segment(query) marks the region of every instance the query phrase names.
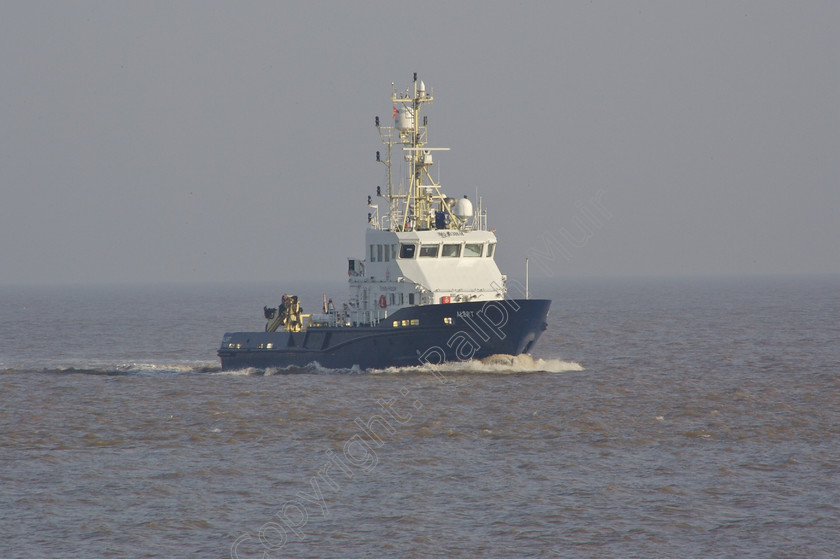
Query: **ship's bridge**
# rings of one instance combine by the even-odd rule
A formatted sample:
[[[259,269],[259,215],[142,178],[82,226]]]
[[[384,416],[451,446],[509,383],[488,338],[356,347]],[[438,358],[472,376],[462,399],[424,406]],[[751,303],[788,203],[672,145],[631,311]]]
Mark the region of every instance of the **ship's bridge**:
[[[348,269],[351,297],[358,309],[375,321],[402,307],[416,305],[495,300],[504,298],[506,277],[501,274],[494,259],[496,236],[490,231],[433,230],[400,232],[369,229],[366,234],[366,256],[364,260],[350,258]]]
[[[503,288],[503,278],[494,259],[496,240],[495,234],[489,231],[432,230],[426,231],[396,232],[369,230],[366,236],[368,264],[368,275],[380,281],[402,277],[404,281],[416,284],[432,292],[456,297],[462,295],[470,300],[492,298]]]

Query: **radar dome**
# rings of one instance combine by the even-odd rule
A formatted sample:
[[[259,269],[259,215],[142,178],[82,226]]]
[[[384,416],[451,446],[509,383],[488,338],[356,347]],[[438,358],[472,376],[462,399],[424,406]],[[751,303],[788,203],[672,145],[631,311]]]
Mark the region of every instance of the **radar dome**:
[[[454,215],[460,219],[463,220],[473,217],[473,206],[470,200],[466,196],[463,198],[458,200],[455,204],[453,210]]]

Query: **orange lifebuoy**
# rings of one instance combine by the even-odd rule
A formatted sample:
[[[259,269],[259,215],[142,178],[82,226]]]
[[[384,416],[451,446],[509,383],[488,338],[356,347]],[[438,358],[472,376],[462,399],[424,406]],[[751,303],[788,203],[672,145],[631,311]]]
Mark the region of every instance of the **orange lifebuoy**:
[[[386,308],[387,304],[386,294],[385,296],[383,293],[379,299],[379,307],[382,308]]]

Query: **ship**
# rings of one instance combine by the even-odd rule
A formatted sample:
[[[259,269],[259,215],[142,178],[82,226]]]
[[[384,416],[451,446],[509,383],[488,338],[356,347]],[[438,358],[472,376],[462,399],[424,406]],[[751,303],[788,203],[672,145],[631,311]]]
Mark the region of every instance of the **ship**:
[[[430,365],[530,352],[545,329],[551,300],[529,298],[526,267],[526,283],[508,282],[495,261],[497,241],[495,229],[489,229],[482,198],[448,197],[431,172],[436,158],[450,148],[428,147],[428,117],[420,114],[435,98],[415,72],[411,87],[398,91],[392,82],[392,122],[382,123],[377,115],[374,122],[385,150],[376,151],[376,161],[386,166],[386,187],[376,186],[375,201],[369,195],[364,256],[347,258],[349,295],[340,308],[324,296],[317,313],[304,313],[298,296],[286,293],[277,307],[264,307],[265,330],[225,333],[218,352],[223,370],[258,369],[298,370],[316,364],[326,368],[363,370]]]

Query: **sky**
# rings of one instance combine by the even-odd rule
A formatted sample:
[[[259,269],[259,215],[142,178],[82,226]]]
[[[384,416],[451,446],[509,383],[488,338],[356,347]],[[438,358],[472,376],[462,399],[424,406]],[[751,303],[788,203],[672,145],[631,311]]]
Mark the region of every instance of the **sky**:
[[[391,118],[391,83],[406,89],[416,71],[436,98],[428,109],[430,146],[451,148],[436,155],[434,170],[448,196],[479,195],[500,240],[496,258],[504,274],[521,278],[527,256],[533,277],[840,274],[840,3],[834,1],[586,2],[190,2],[9,1],[0,4],[0,284],[345,281],[347,256],[363,257],[368,195],[385,182],[385,168],[374,159],[381,146],[373,117]]]

